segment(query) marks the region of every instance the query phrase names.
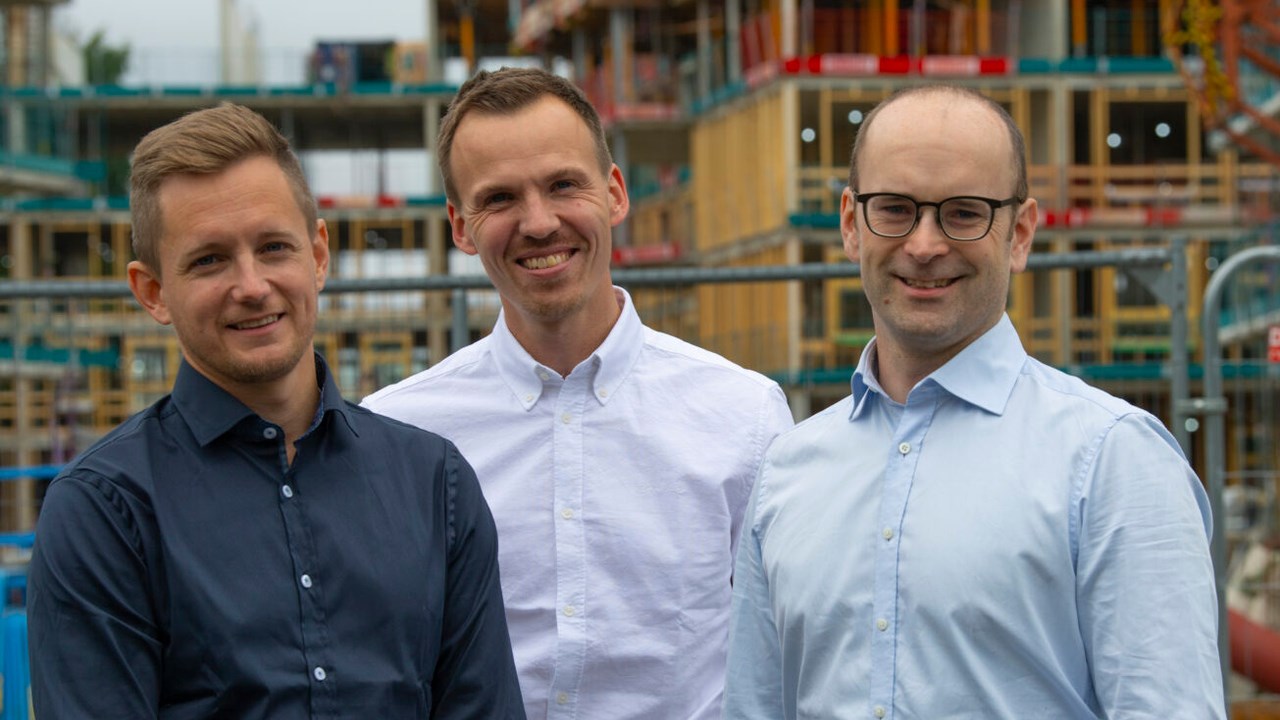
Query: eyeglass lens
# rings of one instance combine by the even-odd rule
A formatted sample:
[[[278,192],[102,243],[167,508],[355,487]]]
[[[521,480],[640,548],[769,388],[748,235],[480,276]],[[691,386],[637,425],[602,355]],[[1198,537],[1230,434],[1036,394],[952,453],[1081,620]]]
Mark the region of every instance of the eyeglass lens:
[[[942,202],[937,209],[937,216],[944,232],[953,239],[960,240],[978,239],[987,233],[992,223],[994,211],[990,205],[980,200],[968,198],[952,198]],[[906,196],[880,195],[869,199],[866,204],[866,219],[872,232],[886,236],[893,237],[904,236],[910,232],[917,220],[919,209],[917,202]]]

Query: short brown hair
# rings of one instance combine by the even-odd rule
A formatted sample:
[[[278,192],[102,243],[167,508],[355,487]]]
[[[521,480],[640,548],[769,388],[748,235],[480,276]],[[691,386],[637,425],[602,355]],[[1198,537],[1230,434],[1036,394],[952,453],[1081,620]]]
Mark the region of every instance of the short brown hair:
[[[160,274],[159,243],[163,233],[163,219],[159,201],[159,191],[163,182],[171,176],[185,174],[215,174],[240,161],[251,157],[264,156],[275,160],[284,174],[311,233],[316,231],[317,209],[300,163],[285,137],[260,114],[243,106],[230,103],[223,103],[215,107],[192,112],[147,134],[138,144],[133,154],[130,184],[130,205],[132,216],[132,241],[134,254],[156,274]]]
[[[853,191],[857,193],[858,169],[858,159],[863,141],[873,121],[882,109],[898,100],[919,95],[949,94],[975,101],[995,113],[1005,126],[1010,138],[1015,176],[1014,196],[1019,202],[1027,200],[1029,192],[1027,176],[1025,143],[1022,133],[1008,111],[1000,104],[976,90],[961,86],[937,84],[901,88],[881,102],[867,115],[857,133],[851,154],[848,184]]]
[[[450,170],[452,144],[461,120],[470,112],[491,115],[511,115],[523,110],[545,96],[554,97],[564,102],[582,118],[595,141],[597,158],[602,174],[609,174],[612,160],[601,121],[597,112],[579,88],[569,81],[542,69],[505,67],[495,71],[480,71],[460,87],[441,124],[436,143],[436,154],[448,199],[456,203],[458,199]]]

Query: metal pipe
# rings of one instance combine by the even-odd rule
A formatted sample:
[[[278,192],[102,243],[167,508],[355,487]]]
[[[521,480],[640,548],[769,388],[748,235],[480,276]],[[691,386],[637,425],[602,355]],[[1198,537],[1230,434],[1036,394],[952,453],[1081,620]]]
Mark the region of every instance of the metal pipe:
[[[859,277],[860,271],[858,264],[842,263],[810,263],[786,266],[722,267],[667,267],[643,269],[618,269],[612,271],[612,280],[622,286],[644,287],[781,280],[815,280]],[[325,293],[470,289],[489,289],[492,285],[486,275],[433,275],[393,278],[328,278],[324,289]],[[1029,270],[1052,269],[1075,269],[1114,266],[1164,266],[1170,262],[1170,250],[1166,248],[1135,248],[1112,251],[1055,253],[1030,256],[1027,264]],[[129,297],[130,292],[126,281],[54,281],[10,281],[0,284],[0,299],[31,298],[57,296],[83,298]]]
[[[1205,415],[1206,479],[1213,523],[1210,549],[1215,571],[1218,606],[1219,651],[1225,689],[1230,676],[1230,649],[1226,597],[1226,542],[1224,528],[1225,446],[1224,416],[1227,402],[1223,394],[1221,348],[1219,334],[1221,300],[1228,281],[1238,270],[1255,261],[1268,259],[1280,261],[1280,245],[1251,247],[1232,255],[1213,273],[1206,288],[1202,313],[1203,377],[1203,397],[1191,403],[1192,409]]]

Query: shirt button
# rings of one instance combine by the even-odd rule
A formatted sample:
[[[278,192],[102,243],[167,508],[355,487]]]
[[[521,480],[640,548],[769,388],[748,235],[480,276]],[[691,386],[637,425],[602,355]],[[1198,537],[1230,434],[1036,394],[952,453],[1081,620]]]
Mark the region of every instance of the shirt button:
[[[562,517],[567,520],[574,518],[574,511],[569,508],[564,508],[561,513]]]
[[[537,374],[541,380],[546,381],[550,378],[549,374],[544,370],[539,370]]]
[[[569,424],[572,420],[572,416],[568,413],[564,413],[561,417],[562,422],[565,424]]]
[[[308,589],[313,586],[313,582],[311,577],[307,574],[303,574],[300,578],[300,582],[303,587]]]
[[[905,455],[909,453],[911,449],[911,445],[906,442],[902,442],[898,447],[899,452],[903,455]]]
[[[534,400],[534,396],[531,394],[527,394],[525,397],[525,402],[531,402]]]
[[[269,440],[275,439],[278,433],[277,429],[273,427],[268,427],[263,430],[263,437]]]
[[[608,391],[603,389],[599,390],[597,394],[601,398],[606,398],[608,395]]]
[[[876,628],[881,631],[885,631],[888,627],[888,621],[882,618],[876,620]]]
[[[570,605],[564,608],[563,611],[564,615],[568,617],[573,617],[576,613],[574,606]]]
[[[873,713],[876,718],[884,718],[886,715],[886,709],[882,706],[874,706]]]
[[[327,678],[327,673],[323,667],[318,666],[313,669],[313,677],[318,681],[323,681]]]
[[[882,530],[882,536],[886,541],[890,540],[894,537],[894,533],[893,528],[887,527]]]
[[[283,485],[281,491],[283,496],[287,499],[292,498],[294,494],[294,492],[290,486],[286,484],[287,485]]]
[[[564,692],[557,693],[556,699],[557,703],[561,705],[567,704],[569,700],[568,694]]]

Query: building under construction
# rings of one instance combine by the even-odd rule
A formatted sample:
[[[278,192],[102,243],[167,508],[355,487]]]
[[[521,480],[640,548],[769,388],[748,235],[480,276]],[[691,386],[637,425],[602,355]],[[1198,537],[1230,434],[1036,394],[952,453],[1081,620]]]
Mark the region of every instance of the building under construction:
[[[0,299],[0,468],[28,480],[4,483],[3,529],[22,534],[34,526],[43,474],[169,390],[180,360],[175,338],[120,292],[131,250],[126,190],[129,152],[144,133],[195,108],[234,100],[273,119],[300,151],[428,149],[455,87],[443,70],[451,63],[469,70],[499,62],[535,63],[570,74],[600,110],[632,196],[632,215],[614,238],[617,267],[767,267],[843,263],[837,214],[853,139],[870,108],[903,85],[943,81],[974,87],[1007,107],[1027,138],[1031,190],[1043,213],[1034,252],[1048,254],[1177,247],[1185,268],[1185,293],[1163,294],[1170,267],[1146,275],[1111,264],[1031,271],[1015,277],[1008,310],[1030,354],[1133,400],[1163,418],[1181,418],[1170,390],[1170,362],[1188,349],[1195,384],[1204,288],[1217,265],[1242,248],[1273,242],[1280,205],[1280,45],[1272,3],[1132,0],[965,0],[950,2],[886,0],[513,0],[429,1],[425,28],[382,42],[318,42],[298,84],[255,82],[253,52],[224,2],[222,80],[190,85],[93,84],[66,77],[55,60],[65,42],[51,30],[58,0],[0,0],[0,203],[0,280],[23,293]],[[424,194],[373,192],[319,198],[331,231],[334,280],[387,281],[387,293],[329,293],[316,340],[349,396],[357,397],[440,360],[457,344],[488,331],[497,309],[490,295],[396,287],[396,277],[473,277],[480,268],[451,253],[443,197],[433,174]],[[874,330],[857,277],[645,287],[634,294],[645,321],[779,379],[801,418],[847,393],[849,373]],[[1243,273],[1222,313],[1230,394],[1227,468],[1246,505],[1273,519],[1279,455],[1277,365],[1267,363],[1265,329],[1280,322],[1280,279],[1266,267]],[[115,284],[115,297],[59,295],[50,283]],[[1189,419],[1177,426],[1196,459],[1201,444]],[[1184,344],[1172,324],[1181,318],[1190,329]]]

